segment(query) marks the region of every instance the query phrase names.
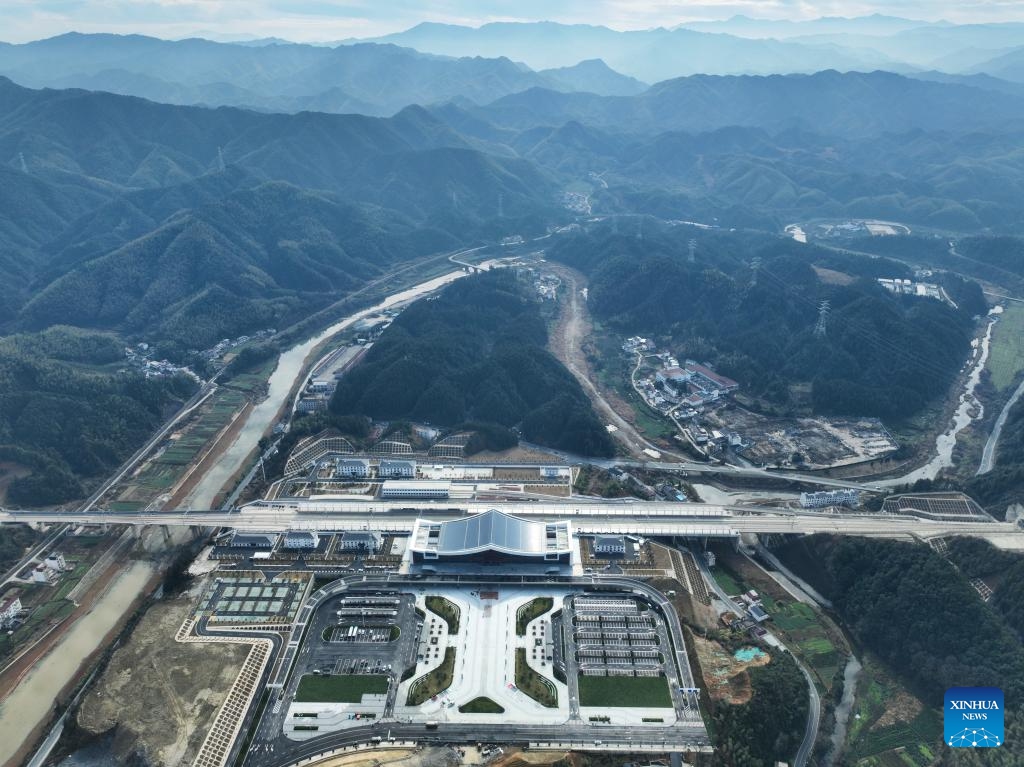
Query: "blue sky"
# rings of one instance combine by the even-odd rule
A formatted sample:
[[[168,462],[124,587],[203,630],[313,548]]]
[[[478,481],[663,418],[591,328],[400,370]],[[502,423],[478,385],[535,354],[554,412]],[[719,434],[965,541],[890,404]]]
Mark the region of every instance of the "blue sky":
[[[545,19],[561,22],[603,24],[620,30],[674,25],[691,20],[722,19],[738,13],[761,18],[809,19],[824,15],[857,16],[876,12],[927,20],[946,19],[960,23],[1004,21],[1024,21],[1024,0],[847,0],[701,0],[697,2],[671,2],[667,0],[431,0],[427,2],[411,0],[0,0],[0,39],[17,42],[45,37],[73,30],[85,32],[135,32],[170,38],[199,34],[228,38],[232,36],[274,36],[303,41],[319,41],[378,35],[404,29],[426,20],[474,25],[501,20],[531,21]]]

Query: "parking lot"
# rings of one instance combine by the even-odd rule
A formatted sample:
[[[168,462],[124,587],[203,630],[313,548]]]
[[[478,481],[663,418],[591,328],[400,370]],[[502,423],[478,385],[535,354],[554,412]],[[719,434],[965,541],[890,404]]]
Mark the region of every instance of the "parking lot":
[[[586,676],[658,676],[662,674],[664,659],[659,650],[658,624],[651,611],[645,608],[642,612],[640,603],[632,598],[577,596],[572,599],[575,626],[573,636],[580,673]]]
[[[371,704],[363,705],[358,701],[322,701],[346,710],[335,712],[342,717],[351,716],[353,724],[368,716],[377,718],[389,715],[394,706],[398,683],[406,669],[415,663],[419,632],[416,627],[420,619],[416,612],[412,595],[378,589],[365,591],[353,590],[325,601],[317,610],[311,621],[289,685],[288,695],[292,700],[304,676],[327,677],[374,676],[387,678],[387,690],[385,696],[375,696]],[[292,737],[312,736],[318,731],[307,723],[298,732],[286,722],[286,732]],[[305,705],[311,715],[321,708],[314,700]],[[323,720],[326,714],[321,710],[318,719]]]
[[[668,723],[676,720],[679,702],[678,684],[672,686],[677,677],[668,629],[661,614],[642,598],[624,594],[577,594],[565,598],[562,619],[557,628],[556,662],[565,674],[574,703],[573,709],[581,718],[596,724],[644,724],[654,722]]]

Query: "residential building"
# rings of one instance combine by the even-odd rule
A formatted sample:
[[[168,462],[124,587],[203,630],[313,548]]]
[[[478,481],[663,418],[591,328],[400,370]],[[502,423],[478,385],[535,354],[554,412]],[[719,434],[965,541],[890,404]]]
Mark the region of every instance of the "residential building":
[[[68,568],[65,558],[61,552],[54,552],[47,556],[44,565],[53,571],[60,572],[67,570]]]
[[[282,544],[282,549],[293,550],[315,550],[319,545],[320,540],[318,534],[312,531],[293,530],[285,533]]]
[[[370,474],[370,464],[368,459],[352,458],[338,458],[335,463],[335,474],[340,477],[361,479],[368,478]]]
[[[372,531],[350,531],[343,534],[337,545],[338,549],[347,552],[375,552],[379,550],[381,545],[381,537],[379,533]]]
[[[383,459],[379,462],[378,471],[378,477],[383,478],[402,478],[411,479],[415,477],[416,473],[416,462],[409,460]]]
[[[232,537],[230,545],[233,548],[266,549],[273,549],[276,545],[280,536],[276,533],[242,533],[236,532]]]
[[[33,570],[32,575],[32,579],[34,583],[48,584],[53,583],[56,579],[56,572],[42,564],[38,564]]]
[[[23,609],[21,601],[19,596],[11,596],[0,601],[0,628],[6,629],[10,627]]]

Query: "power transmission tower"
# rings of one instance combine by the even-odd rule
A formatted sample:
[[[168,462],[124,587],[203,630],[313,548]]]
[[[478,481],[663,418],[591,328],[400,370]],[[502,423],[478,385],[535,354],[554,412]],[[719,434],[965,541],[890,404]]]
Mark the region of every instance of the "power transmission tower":
[[[499,192],[498,199],[498,217],[504,217],[503,208],[503,195]]]
[[[752,288],[757,285],[759,271],[762,261],[761,257],[753,257],[751,264],[751,268],[752,272],[749,287]]]
[[[638,222],[637,239],[642,241],[643,237],[643,217],[639,217]]]
[[[617,235],[619,233],[618,216],[612,216],[612,228],[613,234]]]
[[[226,168],[226,164],[223,155],[221,147],[218,147],[218,165],[219,171],[223,172]]]
[[[815,337],[822,338],[826,337],[827,325],[827,320],[830,310],[830,300],[824,300],[819,304],[818,313],[818,318],[814,330]]]
[[[22,172],[26,173],[30,172],[28,170],[26,161],[22,152],[19,152],[19,156],[20,164]]]
[[[695,263],[695,255],[697,243],[695,239],[690,239],[688,243],[688,261],[691,265]]]

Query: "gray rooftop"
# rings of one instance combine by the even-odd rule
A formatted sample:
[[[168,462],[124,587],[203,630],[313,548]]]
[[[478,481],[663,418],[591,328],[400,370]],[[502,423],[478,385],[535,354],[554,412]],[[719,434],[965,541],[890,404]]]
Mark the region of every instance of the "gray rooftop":
[[[492,509],[470,517],[437,523],[427,523],[413,544],[420,548],[426,548],[441,554],[461,554],[490,549],[520,554],[543,554],[569,550],[569,534],[567,522],[539,522],[518,518]]]

